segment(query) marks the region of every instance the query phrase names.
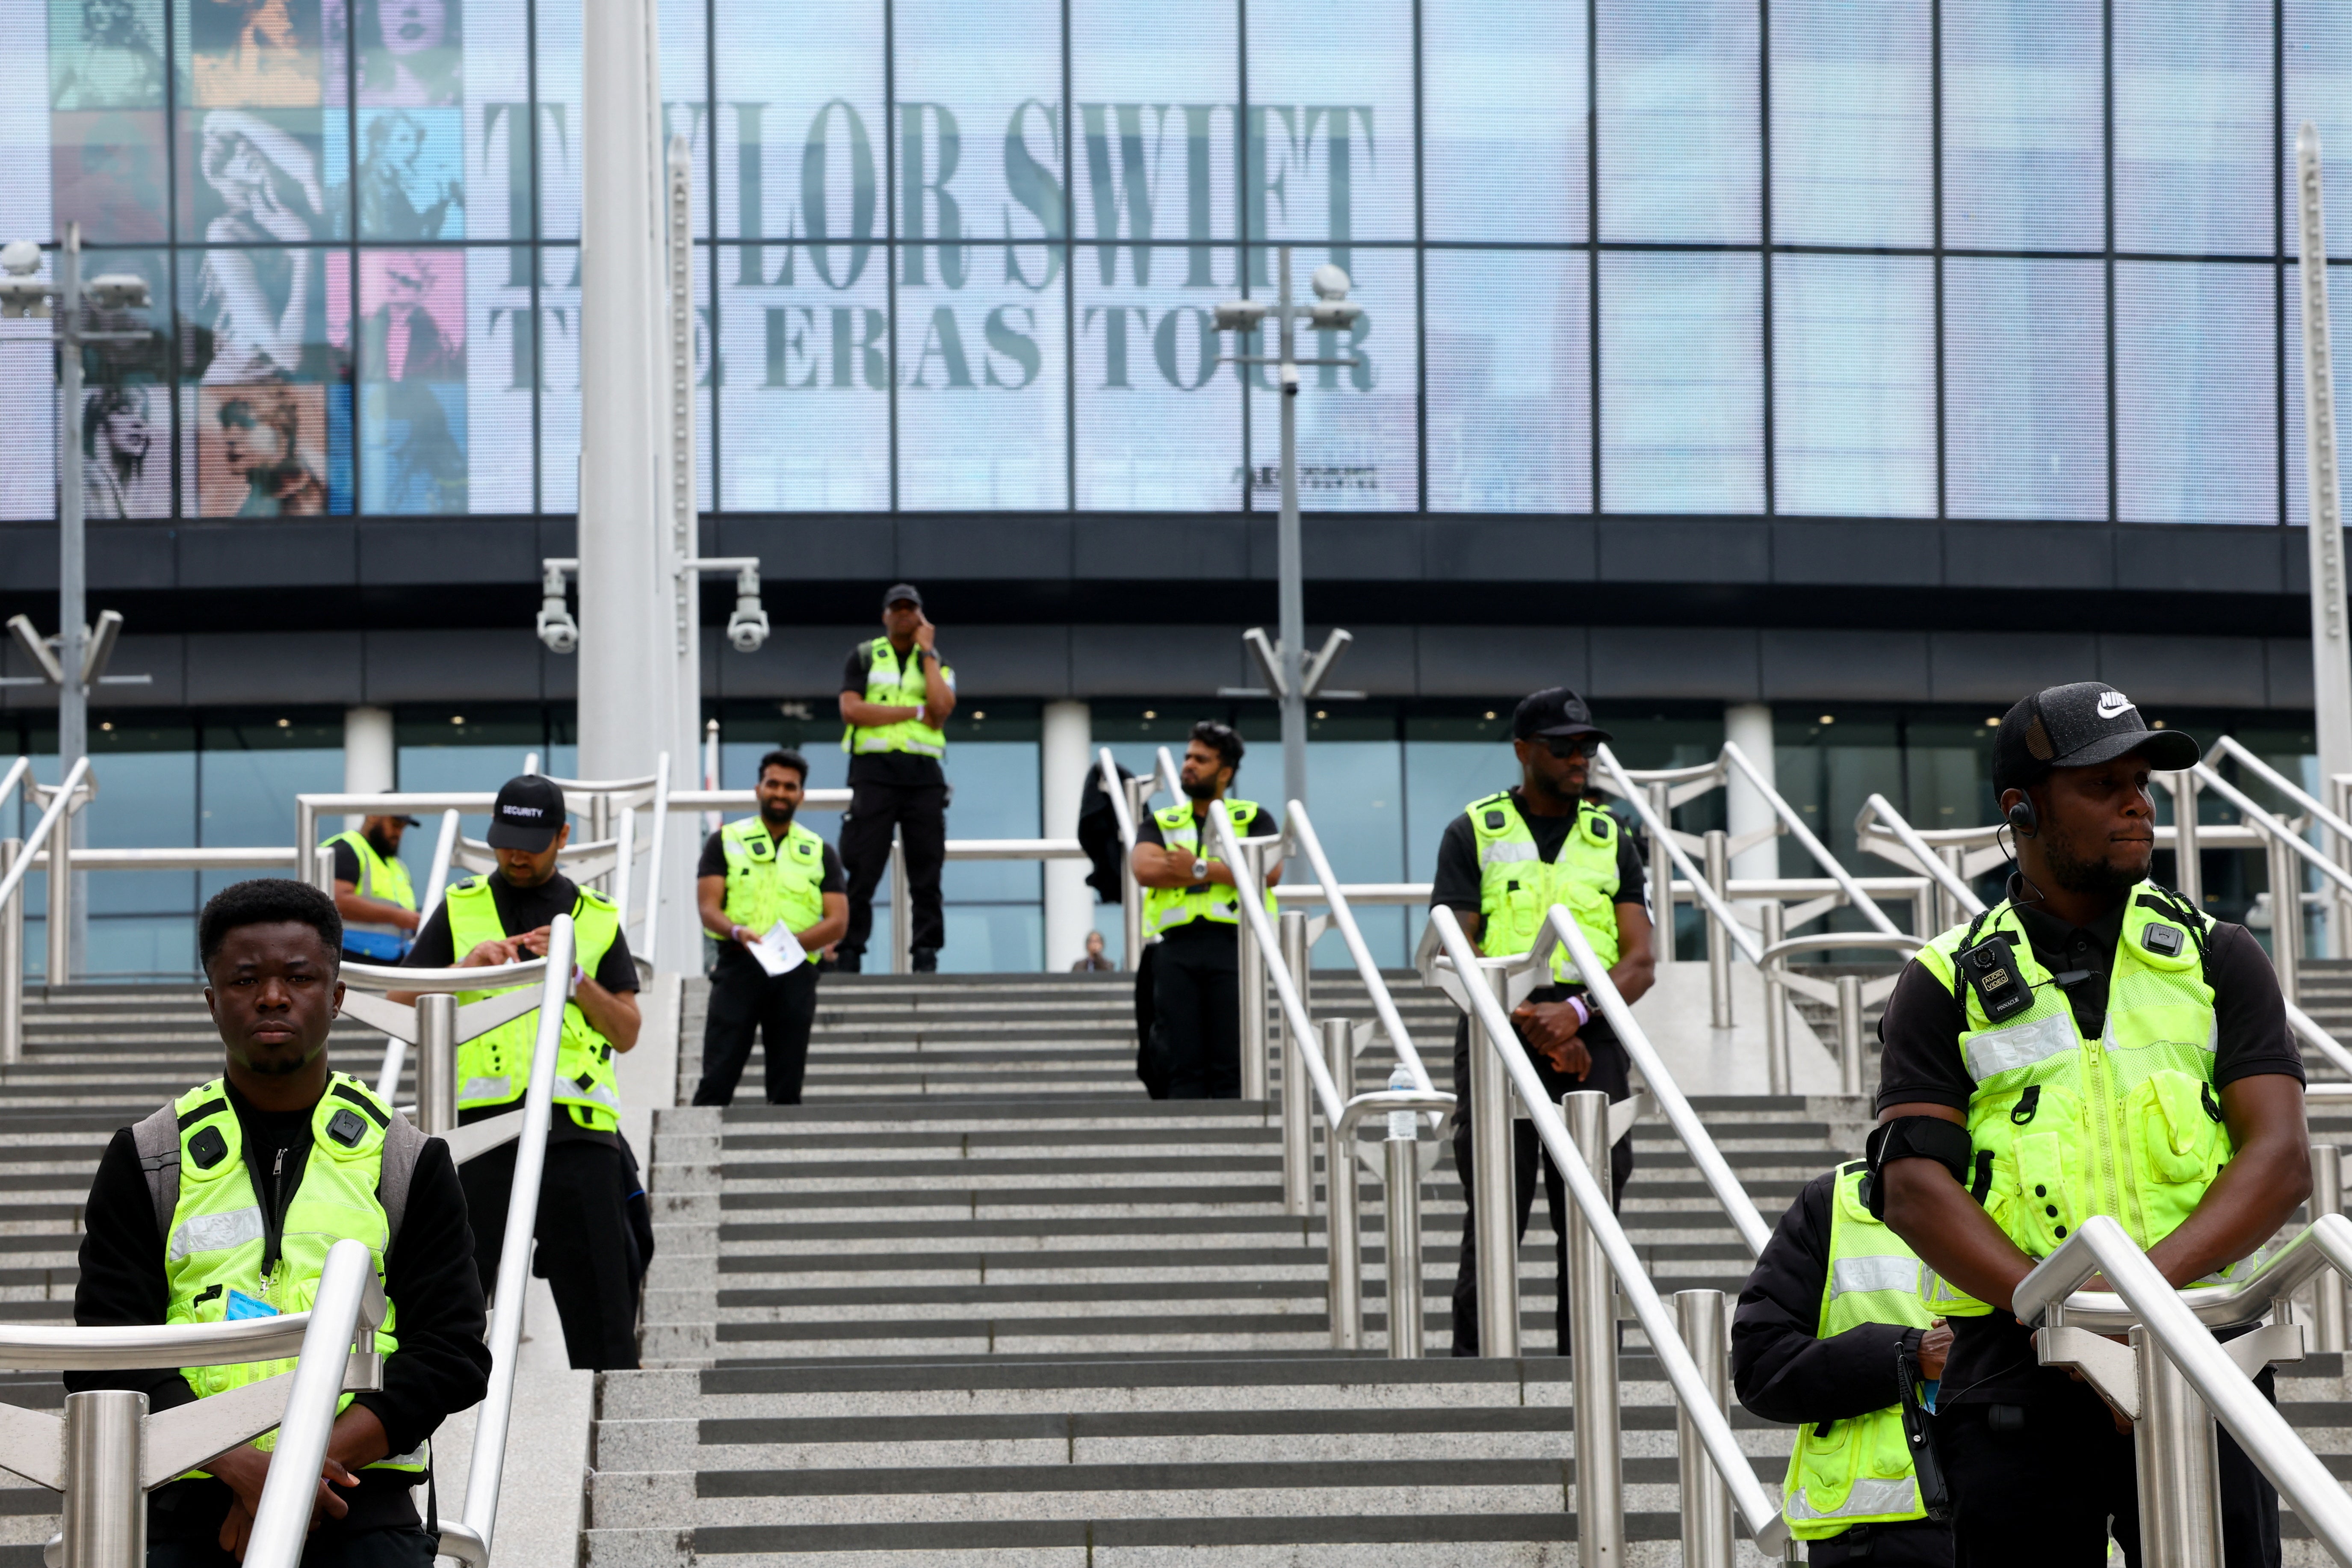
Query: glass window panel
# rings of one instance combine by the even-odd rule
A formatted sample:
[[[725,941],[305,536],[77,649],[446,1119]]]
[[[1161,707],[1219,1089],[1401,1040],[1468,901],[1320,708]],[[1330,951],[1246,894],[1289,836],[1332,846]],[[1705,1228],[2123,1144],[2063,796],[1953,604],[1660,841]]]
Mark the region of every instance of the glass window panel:
[[[1404,805],[1402,748],[1392,717],[1335,718],[1311,723],[1307,756],[1308,786],[1317,832],[1341,883],[1405,881]],[[1374,957],[1384,967],[1410,963],[1405,937],[1405,910],[1366,907],[1354,911]],[[1316,968],[1352,969],[1352,963],[1340,934],[1333,931],[1315,945],[1312,963]],[[1302,880],[1312,874],[1301,859],[1292,876]],[[1270,773],[1279,770],[1278,756],[1271,759]],[[1265,793],[1275,793],[1269,777]]]
[[[86,110],[50,116],[50,161],[53,183],[53,220],[60,229],[66,222],[79,222],[85,244],[132,243],[164,240],[167,217],[165,117],[161,110]],[[48,235],[50,228],[29,231]]]
[[[1234,116],[1239,89],[1238,11],[1228,0],[1072,0],[1069,10],[1070,68],[1076,104],[1072,195],[1078,237],[1103,241],[1154,237],[1199,247],[1184,253],[1196,273],[1206,266],[1208,240],[1236,236]]]
[[[1771,14],[1772,221],[1778,242],[1884,246],[1927,246],[1933,242],[1929,5],[1927,0],[1857,5],[1851,0],[1776,0]]]
[[[1034,838],[1040,835],[1041,805],[1038,744],[1035,741],[975,742],[958,738],[950,743],[943,768],[956,797],[950,811],[953,835],[960,838]],[[1041,865],[1033,861],[975,861],[949,863],[942,870],[942,897],[949,901],[1040,900],[1042,892]]]
[[[184,480],[193,515],[221,518],[312,515],[348,509],[348,496],[337,481],[348,474],[348,253],[291,247],[181,252],[182,300],[191,323],[184,337],[182,371],[197,384],[185,389],[182,449],[192,470]],[[336,300],[337,318],[330,320],[329,299]]]
[[[819,0],[793,8],[789,26],[781,26],[775,9],[753,0],[716,0],[718,100],[722,104],[718,175],[720,232],[730,237],[831,242],[820,248],[824,280],[835,288],[850,288],[864,262],[842,260],[886,235],[884,67],[884,8],[867,0]],[[779,250],[742,253],[772,277],[786,264]],[[974,165],[986,162],[976,149],[996,131],[975,124]]]
[[[108,109],[163,109],[167,104],[163,0],[48,0],[47,60],[50,107],[60,111]],[[0,66],[0,80],[11,103],[26,104],[36,101],[36,91],[19,91],[18,74],[40,66],[30,49],[11,49],[9,66]]]
[[[330,199],[337,216],[354,211],[362,239],[407,243],[465,238],[465,142],[462,108],[436,107],[359,109],[356,167],[352,175],[355,200]],[[345,131],[341,115],[328,117],[329,164],[334,177],[341,177],[342,162],[339,147]]]
[[[1066,346],[1062,288],[1029,288],[1019,279],[1013,247],[962,247],[952,274],[947,247],[910,247],[901,251],[899,371],[900,504],[910,510],[1058,509],[1066,503]]]
[[[1424,214],[1428,238],[1451,240],[1581,241],[1589,216],[1587,19],[1582,5],[1527,6],[1518,0],[1424,0],[1422,8]]]
[[[465,46],[463,121],[467,204],[467,232],[470,237],[529,237],[531,232],[530,86],[526,0],[463,0],[472,32]]]
[[[2114,15],[2116,236],[2117,248],[2131,251],[2271,254],[2273,228],[2269,142],[2273,107],[2271,0],[2116,0]]]
[[[1349,332],[1299,331],[1296,352],[1302,358],[1353,358],[1356,365],[1304,367],[1297,417],[1299,503],[1307,510],[1413,510],[1420,507],[1416,420],[1418,375],[1414,258],[1410,249],[1357,247],[1352,256],[1350,299],[1364,308]],[[1280,412],[1273,369],[1251,366],[1252,407],[1248,461],[1258,509],[1279,509]],[[1296,295],[1311,298],[1307,279],[1328,253],[1304,249],[1293,254]],[[1262,328],[1250,341],[1249,353],[1272,355],[1277,349],[1272,328]],[[1154,339],[1155,361],[1162,357],[1160,337],[1171,335],[1163,315]]]
[[[108,273],[135,275],[146,280],[153,306],[130,319],[160,329],[148,345],[121,345],[92,358],[84,381],[83,415],[86,448],[81,466],[85,518],[91,520],[162,519],[171,514],[171,402],[165,386],[171,340],[164,328],[169,319],[169,264],[164,251],[100,251],[84,253],[84,278]],[[50,380],[44,373],[32,378],[39,388]]]
[[[1760,196],[1759,12],[1755,6],[1710,5],[1703,0],[1592,0],[1597,6],[1601,237],[1630,242],[1756,243],[1759,236]]]
[[[181,55],[180,102],[199,107],[289,108],[316,107],[323,103],[325,52],[322,37],[327,0],[174,0],[174,34]],[[335,3],[332,15],[339,36],[336,53],[340,58],[344,6]]]
[[[888,285],[883,251],[836,244],[827,247],[769,247],[759,272],[748,256],[760,247],[719,247],[719,337],[730,380],[719,411],[721,445],[726,454],[724,508],[745,510],[885,510],[890,505]]]
[[[2289,268],[2284,280],[2285,362],[2284,378],[2285,406],[2283,425],[2287,489],[2287,518],[2294,526],[2308,525],[2304,384],[2303,320],[2298,268]],[[2331,261],[2328,270],[2332,319],[2342,321],[2347,301],[2352,301],[2352,265]],[[2340,440],[2347,384],[2340,355],[2336,362],[2336,405],[2338,410]]]
[[[1937,502],[1934,296],[1933,262],[1926,258],[1783,256],[1774,258],[1775,506],[1782,514],[1887,516],[1934,516]]]
[[[2120,262],[2116,274],[2118,515],[2126,521],[2274,523],[2278,517],[2274,270],[2268,265]]]
[[[2107,516],[2104,280],[2098,262],[1953,258],[1946,264],[1947,505],[1953,517],[2096,521]]]
[[[539,226],[541,238],[576,242],[580,232],[581,77],[581,10],[562,5],[533,5],[537,54],[536,65]]]
[[[1426,255],[1429,508],[1433,512],[1588,511],[1591,505],[1591,363],[1589,263],[1584,252],[1432,250]]]
[[[2040,249],[2097,249],[2104,237],[2102,24],[2099,0],[1980,0],[1943,13],[1945,242],[1950,246]]]
[[[368,250],[358,253],[358,372],[360,379],[360,509],[368,514],[460,513],[467,511],[467,328],[465,252],[455,250]]]
[[[1248,226],[1251,237],[1331,244],[1344,267],[1350,241],[1410,240],[1415,235],[1412,0],[1290,0],[1248,10],[1251,132]]]
[[[192,732],[184,729],[152,729],[119,722],[103,731],[93,722],[90,752],[102,788],[85,814],[89,846],[99,848],[184,847],[197,843],[196,754]],[[87,881],[91,915],[185,916],[193,913],[196,877],[187,871],[111,871],[90,874]],[[94,941],[87,959],[93,968],[110,969],[122,965],[124,954],[106,954]],[[140,954],[129,967],[149,971],[148,954]],[[184,964],[187,954],[173,955]]]
[[[2312,121],[2321,139],[2327,210],[2332,214],[2352,214],[2352,163],[2343,153],[2352,147],[2352,9],[2334,0],[2283,0],[2284,24],[2282,47],[2284,78],[2282,162],[2284,243],[2288,256],[2300,256],[2296,142],[2301,124]],[[2328,255],[2333,258],[2352,257],[2352,222],[2338,217],[2328,228]]]
[[[579,336],[581,295],[578,249],[569,247],[552,247],[541,251],[541,285],[538,350],[541,360],[540,470],[541,509],[551,512],[573,511],[577,508],[580,446],[580,395]]]
[[[48,110],[48,63],[37,49],[20,48],[0,50],[0,221],[8,234],[50,236],[56,232],[51,202],[51,116]]]
[[[514,286],[507,251],[477,248],[465,251],[467,338],[465,392],[467,510],[477,513],[530,511],[532,506],[531,418],[531,317],[527,272],[523,287]]]
[[[181,239],[216,245],[269,245],[328,239],[348,233],[348,144],[344,111],[214,109],[182,113],[177,153]]]
[[[1239,508],[1244,461],[1240,403],[1231,371],[1213,363],[1221,353],[1231,353],[1232,335],[1214,332],[1211,310],[1235,291],[1234,251],[1228,247],[1195,253],[1190,246],[1159,249],[1080,246],[1076,257],[1076,504],[1080,510],[1232,510]],[[1129,257],[1158,256],[1147,283],[1129,270]],[[1196,253],[1203,264],[1199,275],[1189,270]]]
[[[1761,276],[1756,256],[1606,254],[1601,259],[1601,358],[1602,508],[1612,512],[1753,512],[1762,510]]]

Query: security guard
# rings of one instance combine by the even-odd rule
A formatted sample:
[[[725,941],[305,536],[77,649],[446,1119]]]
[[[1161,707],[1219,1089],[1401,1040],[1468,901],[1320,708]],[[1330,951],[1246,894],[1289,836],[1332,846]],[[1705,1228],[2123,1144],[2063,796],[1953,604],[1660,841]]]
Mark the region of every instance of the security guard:
[[[1536,691],[1519,702],[1513,718],[1514,748],[1523,773],[1520,786],[1471,803],[1440,838],[1431,904],[1451,908],[1483,954],[1526,952],[1552,904],[1563,904],[1574,915],[1628,1004],[1645,994],[1654,979],[1652,930],[1644,901],[1645,876],[1639,854],[1614,817],[1585,800],[1591,754],[1610,736],[1595,725],[1586,704],[1566,687]],[[1551,960],[1552,984],[1536,989],[1513,1015],[1529,1058],[1552,1100],[1572,1089],[1601,1089],[1615,1101],[1630,1095],[1628,1058],[1562,950]],[[1457,1026],[1454,1070],[1458,1103],[1454,1144],[1465,1206],[1464,1236],[1454,1297],[1454,1354],[1479,1354],[1469,1102],[1471,1033],[1466,1016]],[[1569,1347],[1565,1189],[1558,1171],[1544,1161],[1544,1185],[1557,1240],[1559,1350]],[[1517,1234],[1524,1238],[1532,1204],[1539,1146],[1530,1121],[1513,1123]],[[1620,1196],[1633,1167],[1630,1135],[1612,1149],[1613,1195]]]
[[[893,910],[893,920],[908,920],[912,967],[918,973],[934,972],[945,935],[940,889],[950,790],[942,766],[947,743],[942,726],[956,708],[955,677],[936,651],[936,628],[923,613],[921,595],[914,586],[900,583],[886,591],[882,619],[884,635],[853,647],[844,671],[839,700],[852,800],[840,831],[840,855],[847,875],[848,924],[835,962],[842,972],[858,973],[872,928],[872,897],[888,866],[894,827],[902,843],[911,910]]]
[[[2028,1331],[2010,1312],[2016,1286],[2091,1215],[2113,1215],[2175,1287],[2210,1279],[2250,1256],[2288,1221],[2310,1190],[2302,1064],[2273,968],[2245,929],[2214,921],[2150,879],[2155,817],[2150,772],[2193,766],[2200,750],[2185,733],[2149,728],[2125,694],[2094,680],[2045,689],[2010,709],[1994,739],[1993,784],[2018,859],[2004,901],[1925,947],[1901,974],[1882,1020],[1882,1081],[1871,1152],[1886,1223],[1966,1299],[1948,1308],[1956,1331],[1937,1419],[1952,1494],[1959,1563],[2104,1563],[2109,1527],[2134,1563],[2140,1561],[2133,1440],[2087,1384],[2038,1363]],[[2225,1432],[2221,1436],[2220,1496],[2226,1563],[2239,1568],[2281,1561],[2276,1494]]]
[[[415,894],[399,852],[405,828],[418,824],[413,816],[367,816],[358,831],[347,830],[322,842],[333,850],[332,879],[336,908],[343,921],[343,958],[379,965],[399,963],[419,925]]]
[[[1236,838],[1264,837],[1282,831],[1275,814],[1254,802],[1226,798],[1245,748],[1240,735],[1225,724],[1205,720],[1194,725],[1178,778],[1187,800],[1158,811],[1140,826],[1131,864],[1144,895],[1143,927],[1146,939],[1158,944],[1152,964],[1155,1016],[1152,1031],[1169,1100],[1237,1099],[1240,1093],[1239,912],[1237,892],[1206,813],[1223,809]],[[1268,870],[1264,896],[1269,912],[1281,868]]]
[[[1942,1289],[1904,1242],[1870,1214],[1863,1193],[1865,1163],[1854,1160],[1811,1180],[1781,1219],[1742,1290],[1732,1329],[1732,1375],[1740,1404],[1754,1415],[1800,1427],[1783,1489],[1783,1515],[1814,1564],[1868,1563],[1874,1568],[1952,1568],[1953,1552],[1948,1523],[1927,1518],[1901,1408],[1901,1379],[1925,1380],[1931,1401],[1952,1337],[1930,1302]]]
[[[692,1104],[728,1106],[747,1062],[755,1027],[764,1037],[768,1104],[799,1104],[816,1001],[820,951],[846,931],[847,905],[840,863],[834,848],[793,818],[804,795],[808,763],[799,752],[778,749],[761,758],[756,793],[760,815],[729,825],[708,837],[698,869],[698,904],[703,926],[722,942],[713,970],[705,1033],[703,1070]],[[784,956],[798,955],[789,967],[772,973],[752,952],[779,925],[793,941]]]
[[[425,968],[492,966],[544,956],[555,915],[572,916],[576,948],[572,999],[564,1007],[551,1129],[536,1224],[537,1269],[549,1279],[572,1367],[608,1370],[635,1368],[636,1287],[645,1261],[627,1218],[625,1202],[636,1185],[620,1139],[614,1054],[634,1047],[640,1026],[637,975],[614,902],[571,881],[556,868],[570,832],[562,789],[543,776],[525,775],[509,780],[498,793],[487,837],[499,868],[453,888],[427,921],[405,963]],[[535,1009],[458,1047],[456,1077],[461,1125],[518,1109],[529,1087],[540,1017]],[[483,1220],[476,1251],[483,1290],[495,1289],[516,1152],[511,1142],[467,1163],[462,1173],[469,1205]],[[461,1005],[498,992],[460,993]]]
[[[343,992],[337,976],[342,927],[327,895],[288,879],[236,883],[207,902],[197,925],[207,1004],[226,1050],[226,1071],[113,1135],[88,1194],[74,1319],[82,1327],[206,1322],[307,1310],[333,1243],[361,1238],[373,1252],[389,1309],[377,1342],[384,1357],[382,1390],[347,1395],[331,1433],[314,1530],[303,1558],[313,1568],[428,1568],[436,1553],[411,1496],[430,1468],[428,1439],[444,1418],[481,1400],[490,1363],[464,1195],[446,1142],[420,1135],[356,1077],[331,1071],[326,1042]],[[149,1568],[228,1568],[244,1552],[272,1459],[274,1435],[232,1450],[148,1494]],[[289,1362],[129,1372],[67,1373],[67,1389],[135,1388],[159,1411],[230,1391],[292,1367]]]

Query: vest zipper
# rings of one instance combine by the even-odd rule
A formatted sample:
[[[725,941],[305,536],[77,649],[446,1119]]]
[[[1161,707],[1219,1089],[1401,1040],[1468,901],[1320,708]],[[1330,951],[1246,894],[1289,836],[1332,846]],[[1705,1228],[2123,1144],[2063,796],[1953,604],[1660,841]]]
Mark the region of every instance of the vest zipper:
[[[265,1250],[260,1269],[261,1281],[266,1295],[274,1295],[269,1283],[281,1258],[285,1219],[291,1201],[284,1182],[287,1150],[281,1146],[275,1152],[271,1173],[269,1199],[263,1206],[265,1231]]]
[[[2117,1173],[2113,1132],[2112,1089],[2104,1050],[2098,1041],[2084,1040],[2080,1047],[2085,1062],[2084,1072],[2089,1091],[2093,1140],[2099,1164],[2100,1191],[2097,1209],[2128,1224]]]

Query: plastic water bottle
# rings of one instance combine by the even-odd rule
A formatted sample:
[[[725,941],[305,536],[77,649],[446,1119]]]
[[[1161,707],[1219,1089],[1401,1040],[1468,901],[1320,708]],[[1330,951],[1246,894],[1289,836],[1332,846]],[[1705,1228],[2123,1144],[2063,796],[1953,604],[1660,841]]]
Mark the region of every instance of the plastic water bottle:
[[[1392,1110],[1387,1113],[1389,1139],[1411,1142],[1417,1138],[1419,1113],[1412,1110]],[[1388,1087],[1392,1091],[1410,1091],[1416,1088],[1410,1070],[1402,1064],[1392,1070]]]

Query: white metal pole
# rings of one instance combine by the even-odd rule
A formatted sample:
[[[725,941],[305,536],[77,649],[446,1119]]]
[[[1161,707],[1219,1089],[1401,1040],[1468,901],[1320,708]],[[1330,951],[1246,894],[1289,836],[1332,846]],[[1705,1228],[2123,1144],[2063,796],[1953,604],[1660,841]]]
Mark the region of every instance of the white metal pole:
[[[1089,704],[1079,700],[1061,700],[1045,705],[1040,750],[1042,819],[1039,831],[1045,837],[1076,837],[1078,814],[1090,776],[1091,719]],[[1094,928],[1093,893],[1087,881],[1089,867],[1085,860],[1048,860],[1043,865],[1045,970],[1061,973],[1084,957],[1087,935]]]
[[[1772,708],[1760,702],[1728,705],[1725,711],[1725,737],[1751,760],[1767,783],[1777,784]],[[1735,839],[1757,830],[1773,826],[1776,819],[1770,804],[1752,782],[1737,769],[1727,769],[1724,782],[1727,832]],[[1778,836],[1732,854],[1730,876],[1742,879],[1767,879],[1779,876]]]
[[[88,749],[88,694],[82,669],[88,636],[81,340],[80,234],[78,222],[66,223],[57,268],[60,405],[58,479],[59,528],[58,659],[62,676],[58,695],[58,776],[63,779]],[[88,875],[77,872],[58,881],[68,891],[63,929],[50,937],[50,952],[61,957],[47,977],[52,983],[70,980],[76,962],[88,966]],[[78,848],[88,845],[88,826],[79,812],[68,815],[61,840]]]
[[[384,708],[362,705],[346,710],[344,717],[344,793],[351,795],[387,794],[394,791],[396,780],[395,746],[392,714]],[[346,814],[342,821],[345,830],[356,830],[363,821],[363,813]]]
[[[1280,454],[1280,507],[1277,550],[1280,657],[1285,689],[1281,700],[1285,801],[1307,801],[1306,698],[1302,689],[1304,666],[1303,559],[1297,497],[1296,414],[1299,383],[1292,297],[1291,248],[1285,245],[1278,249],[1277,300]]]
[[[2315,735],[2323,779],[2352,772],[2352,637],[2347,637],[2347,597],[2335,412],[2321,146],[2316,125],[2305,121],[2297,133],[2297,158],[2302,320]]]

